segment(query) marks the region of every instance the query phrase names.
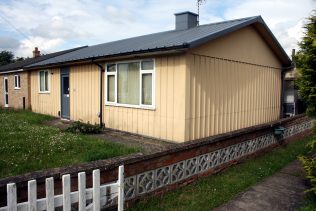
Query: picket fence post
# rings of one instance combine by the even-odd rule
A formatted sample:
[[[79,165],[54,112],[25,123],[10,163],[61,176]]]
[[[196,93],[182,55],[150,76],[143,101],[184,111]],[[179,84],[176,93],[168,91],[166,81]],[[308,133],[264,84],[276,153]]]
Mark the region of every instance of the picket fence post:
[[[54,211],[55,208],[54,203],[54,180],[51,176],[51,178],[47,178],[46,181],[46,203],[47,211]]]
[[[7,185],[7,203],[8,211],[17,211],[17,198],[16,185],[15,183],[11,183]]]
[[[119,166],[118,175],[118,211],[123,211],[124,209],[124,166]]]
[[[79,211],[85,211],[86,209],[86,177],[85,172],[82,172],[78,174],[78,186],[79,202]]]
[[[37,211],[37,187],[36,180],[30,180],[32,181],[28,181],[28,211]]]

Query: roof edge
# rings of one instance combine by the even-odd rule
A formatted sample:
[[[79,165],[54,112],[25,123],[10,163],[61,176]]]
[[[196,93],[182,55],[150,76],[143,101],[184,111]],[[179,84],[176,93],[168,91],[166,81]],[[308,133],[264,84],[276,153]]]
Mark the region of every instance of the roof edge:
[[[74,60],[61,62],[48,64],[42,65],[32,66],[34,65],[26,66],[25,69],[28,70],[35,70],[41,68],[46,68],[51,67],[62,66],[79,62],[89,62],[92,60],[96,60],[109,59],[116,58],[124,56],[131,56],[133,55],[138,56],[142,54],[153,53],[157,53],[157,55],[159,55],[173,50],[178,51],[176,50],[180,51],[188,49],[188,44],[182,44],[182,45],[170,47],[160,48],[146,50],[136,51],[124,53],[116,54],[112,55],[95,57],[91,57],[83,59]]]

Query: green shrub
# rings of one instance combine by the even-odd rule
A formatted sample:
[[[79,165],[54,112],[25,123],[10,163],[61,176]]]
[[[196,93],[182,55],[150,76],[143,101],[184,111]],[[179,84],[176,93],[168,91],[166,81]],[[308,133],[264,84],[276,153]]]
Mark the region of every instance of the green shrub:
[[[307,145],[311,150],[311,154],[313,155],[308,157],[304,156],[300,156],[299,159],[301,161],[306,172],[307,178],[309,180],[312,187],[306,192],[313,192],[316,196],[316,155],[315,157],[316,149],[316,139],[313,140],[313,141],[307,144]]]
[[[96,125],[92,125],[88,123],[84,123],[80,121],[75,121],[77,122],[72,123],[72,125],[65,131],[74,133],[91,134],[98,134],[102,132],[102,130],[99,125],[95,124]]]

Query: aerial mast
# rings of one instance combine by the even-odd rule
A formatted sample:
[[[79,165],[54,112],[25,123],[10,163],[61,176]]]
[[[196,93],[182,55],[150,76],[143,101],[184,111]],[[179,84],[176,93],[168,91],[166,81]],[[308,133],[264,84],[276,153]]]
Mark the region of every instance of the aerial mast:
[[[206,2],[206,0],[197,0],[197,6],[198,20],[198,26],[199,24],[199,17],[200,13],[199,15],[200,11],[200,5]]]

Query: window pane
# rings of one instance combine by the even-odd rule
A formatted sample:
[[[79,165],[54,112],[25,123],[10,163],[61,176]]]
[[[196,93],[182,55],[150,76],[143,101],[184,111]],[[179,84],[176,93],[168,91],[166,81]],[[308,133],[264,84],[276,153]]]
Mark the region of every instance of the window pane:
[[[152,105],[152,74],[142,74],[142,104],[147,105]]]
[[[153,68],[153,61],[151,60],[147,60],[149,61],[142,61],[142,65],[141,63],[142,66],[142,70],[153,70],[154,66]]]
[[[115,72],[116,70],[116,65],[114,64],[109,64],[111,65],[107,65],[107,72]]]
[[[117,72],[118,80],[117,89],[118,96],[117,94],[118,100],[117,98],[118,103],[126,104],[139,105],[139,63],[137,62],[135,63],[118,64],[118,68]]]
[[[45,85],[44,73],[42,70],[40,73],[40,91],[45,91],[45,89],[44,85]]]
[[[63,78],[63,94],[68,95],[69,93],[69,77],[65,76]]]
[[[21,87],[20,80],[20,74],[18,77],[18,87],[20,88]]]
[[[111,102],[115,102],[115,77],[114,75],[110,75],[108,76],[107,87],[107,101]]]
[[[17,76],[14,77],[15,81],[14,79],[15,87],[19,87],[18,86],[17,82],[18,84],[17,77]]]
[[[45,73],[45,91],[48,91],[48,72],[47,71],[43,72]]]

